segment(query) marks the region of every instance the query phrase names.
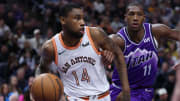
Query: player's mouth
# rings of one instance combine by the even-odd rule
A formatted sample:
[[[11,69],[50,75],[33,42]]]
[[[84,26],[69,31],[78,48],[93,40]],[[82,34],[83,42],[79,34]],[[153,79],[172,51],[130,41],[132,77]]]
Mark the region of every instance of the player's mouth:
[[[139,27],[139,24],[137,23],[132,23],[132,27],[136,27],[135,28]]]

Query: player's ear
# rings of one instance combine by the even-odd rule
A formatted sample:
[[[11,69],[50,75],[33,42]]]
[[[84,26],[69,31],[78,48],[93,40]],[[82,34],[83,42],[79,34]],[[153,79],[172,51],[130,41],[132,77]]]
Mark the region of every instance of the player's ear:
[[[62,16],[60,16],[60,21],[62,25],[65,24],[65,18]]]
[[[146,19],[146,15],[144,15],[143,17],[143,21],[144,23]]]

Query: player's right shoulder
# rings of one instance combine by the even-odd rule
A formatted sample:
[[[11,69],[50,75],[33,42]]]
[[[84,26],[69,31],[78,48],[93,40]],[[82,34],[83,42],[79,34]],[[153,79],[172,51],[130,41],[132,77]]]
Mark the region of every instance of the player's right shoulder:
[[[50,55],[50,53],[54,53],[54,49],[53,45],[52,40],[48,40],[43,44],[42,49],[43,52],[48,52]]]
[[[52,40],[48,40],[46,41],[45,42],[42,47],[45,48],[47,48],[52,47],[52,43],[53,45]]]

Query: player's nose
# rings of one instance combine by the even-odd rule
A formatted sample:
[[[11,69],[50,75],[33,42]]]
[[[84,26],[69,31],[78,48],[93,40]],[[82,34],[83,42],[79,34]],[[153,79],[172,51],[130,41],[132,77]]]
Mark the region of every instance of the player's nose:
[[[80,22],[80,26],[84,26],[85,24],[85,23],[84,19],[81,19]]]
[[[134,18],[132,19],[137,21],[138,20],[138,16],[136,15],[135,15],[132,17]]]

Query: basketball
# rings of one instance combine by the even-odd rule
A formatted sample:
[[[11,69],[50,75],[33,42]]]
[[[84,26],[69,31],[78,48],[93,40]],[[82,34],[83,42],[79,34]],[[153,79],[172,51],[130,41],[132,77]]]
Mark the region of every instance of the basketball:
[[[31,92],[32,96],[35,101],[59,101],[61,97],[63,94],[63,85],[60,79],[55,75],[48,73],[43,73],[45,74],[40,74],[40,75],[36,77],[31,87]]]

